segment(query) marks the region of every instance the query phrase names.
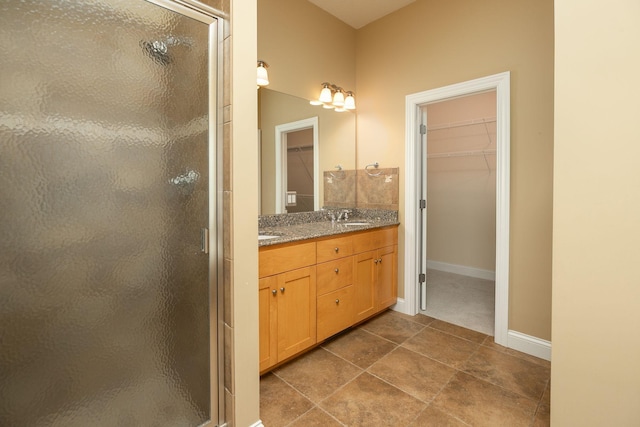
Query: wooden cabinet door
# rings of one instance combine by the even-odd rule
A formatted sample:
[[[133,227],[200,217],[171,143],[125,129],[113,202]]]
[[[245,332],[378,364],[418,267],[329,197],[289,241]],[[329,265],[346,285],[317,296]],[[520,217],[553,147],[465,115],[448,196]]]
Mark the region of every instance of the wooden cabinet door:
[[[376,273],[375,269],[376,251],[369,251],[354,256],[353,278],[354,292],[354,300],[355,322],[365,319],[376,312],[375,295],[375,289]]]
[[[259,280],[259,349],[260,371],[267,369],[277,363],[277,324],[278,320],[277,311],[277,293],[273,294],[273,290],[277,292],[277,276],[270,276]]]
[[[377,250],[376,277],[376,311],[379,311],[396,303],[397,299],[397,246],[391,246]]]
[[[283,360],[315,344],[316,340],[316,267],[312,266],[283,273],[277,276],[277,297],[278,362]]]

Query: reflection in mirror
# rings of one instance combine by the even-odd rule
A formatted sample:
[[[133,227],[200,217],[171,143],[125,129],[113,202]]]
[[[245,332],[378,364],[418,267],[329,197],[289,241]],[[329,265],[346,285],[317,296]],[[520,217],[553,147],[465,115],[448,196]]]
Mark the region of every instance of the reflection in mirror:
[[[324,172],[338,173],[338,165],[345,170],[355,170],[355,114],[350,112],[337,112],[310,105],[308,100],[267,89],[261,88],[259,92],[260,164],[260,211],[262,215],[289,212],[299,212],[317,209],[325,205],[324,195],[325,189]],[[313,122],[316,117],[317,150],[313,145],[313,137],[299,144],[303,147],[294,148],[294,135],[287,133],[293,130],[313,129],[313,125],[304,124]],[[307,185],[300,188],[289,188],[286,184],[288,179],[293,183]],[[293,195],[287,198],[287,191],[295,191],[295,204]],[[292,161],[287,163],[287,153],[291,153]],[[302,126],[295,127],[296,123],[303,123]]]

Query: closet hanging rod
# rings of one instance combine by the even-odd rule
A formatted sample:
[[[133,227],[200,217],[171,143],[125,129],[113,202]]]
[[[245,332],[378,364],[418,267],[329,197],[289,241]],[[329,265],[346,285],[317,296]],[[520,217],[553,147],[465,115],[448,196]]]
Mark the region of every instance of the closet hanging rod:
[[[491,117],[487,118],[483,118],[460,122],[441,124],[443,125],[429,126],[427,127],[427,131],[431,131],[449,129],[468,126],[484,124],[489,123],[493,123],[497,121],[497,117]]]
[[[311,145],[303,145],[305,146],[299,146],[289,147],[288,146],[287,151],[302,151],[313,150],[315,146]]]
[[[428,154],[426,158],[436,158],[459,157],[477,156],[490,155],[496,155],[496,149],[489,149],[487,150],[477,150],[469,151],[449,152]]]

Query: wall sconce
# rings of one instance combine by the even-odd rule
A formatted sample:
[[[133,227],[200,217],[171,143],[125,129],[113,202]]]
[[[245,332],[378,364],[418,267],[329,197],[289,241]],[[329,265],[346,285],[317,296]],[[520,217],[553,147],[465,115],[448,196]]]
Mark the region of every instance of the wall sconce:
[[[338,112],[343,112],[349,110],[353,110],[356,108],[355,103],[354,93],[350,91],[345,92],[342,88],[330,83],[324,82],[326,83],[322,83],[322,89],[318,100],[309,101],[311,105],[321,105],[327,109],[334,109]]]
[[[269,83],[268,75],[267,71],[268,65],[267,63],[261,60],[257,60],[257,82],[258,88],[260,87],[267,86]]]

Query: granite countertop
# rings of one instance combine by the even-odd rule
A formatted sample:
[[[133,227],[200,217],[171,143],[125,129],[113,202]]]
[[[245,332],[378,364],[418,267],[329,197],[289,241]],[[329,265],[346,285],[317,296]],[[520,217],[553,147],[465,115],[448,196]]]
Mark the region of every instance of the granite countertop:
[[[399,224],[397,217],[397,211],[388,211],[368,209],[356,209],[348,220],[330,221],[326,211],[320,213],[296,214],[287,214],[264,216],[260,217],[259,224],[259,236],[278,236],[274,238],[264,238],[258,241],[259,247],[268,246],[297,241],[377,228]],[[354,223],[365,223],[361,225],[347,225]]]

